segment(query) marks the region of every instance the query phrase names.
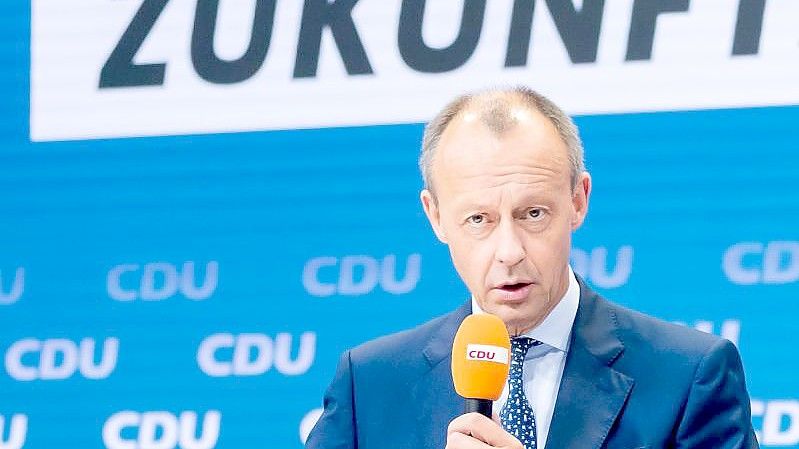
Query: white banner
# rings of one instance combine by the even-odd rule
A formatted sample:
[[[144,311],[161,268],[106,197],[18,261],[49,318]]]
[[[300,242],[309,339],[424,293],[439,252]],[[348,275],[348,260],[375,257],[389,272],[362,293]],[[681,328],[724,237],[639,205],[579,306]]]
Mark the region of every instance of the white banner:
[[[493,86],[525,84],[549,96],[572,114],[582,114],[799,104],[799,2],[792,0],[653,1],[649,0],[491,0],[404,0],[273,1],[269,0],[32,0],[30,133],[33,141],[207,133],[416,122],[426,121],[452,97],[465,91]]]

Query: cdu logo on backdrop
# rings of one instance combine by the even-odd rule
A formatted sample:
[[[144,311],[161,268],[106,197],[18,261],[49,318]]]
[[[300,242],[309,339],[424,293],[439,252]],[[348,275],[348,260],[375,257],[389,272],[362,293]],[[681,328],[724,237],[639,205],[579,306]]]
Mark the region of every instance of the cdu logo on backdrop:
[[[5,305],[12,304],[19,300],[24,291],[25,281],[25,269],[22,267],[18,267],[14,272],[10,282],[6,284],[7,281],[4,279],[2,270],[0,270],[0,305]],[[6,285],[10,286],[6,290]]]
[[[0,448],[5,449],[18,449],[22,448],[25,442],[27,433],[27,416],[23,414],[12,414],[7,431],[6,428],[6,418],[2,415],[0,415]],[[7,438],[3,437],[8,434]]]
[[[396,295],[409,293],[417,287],[421,274],[421,255],[415,252],[406,258],[404,264],[400,263],[402,270],[398,273],[398,263],[397,256],[393,254],[387,255],[381,259],[366,255],[352,255],[339,258],[335,257],[318,257],[311,259],[305,264],[302,275],[303,286],[310,295],[320,297],[326,297],[335,295],[350,296],[357,296],[369,294],[378,287],[383,291]]]
[[[95,363],[96,357],[96,343],[94,338],[83,338],[78,345],[71,340],[58,338],[41,340],[30,338],[23,339],[15,342],[7,349],[5,356],[5,365],[7,373],[14,379],[19,381],[46,380],[63,380],[71,377],[77,372],[86,379],[103,379],[108,377],[116,367],[119,344],[118,338],[111,337],[104,340],[99,357],[99,363]]]
[[[799,400],[789,399],[780,399],[767,401],[759,400],[751,400],[751,408],[753,417],[762,419],[761,430],[756,430],[756,434],[760,443],[765,446],[786,446],[793,447],[799,444]]]
[[[742,242],[732,245],[724,252],[722,260],[722,269],[730,282],[741,285],[768,284],[785,284],[799,281],[799,241],[773,241],[765,244],[758,242]]]
[[[262,374],[270,370],[274,366],[280,374],[292,376],[304,374],[312,366],[316,352],[316,334],[312,332],[304,332],[299,339],[299,348],[295,359],[291,358],[293,337],[287,333],[280,333],[273,339],[266,335],[254,333],[244,333],[236,335],[228,333],[221,333],[210,335],[200,343],[197,353],[197,364],[206,375],[214,377],[241,376],[253,376]]]
[[[584,279],[601,288],[615,288],[620,287],[627,283],[631,275],[633,263],[633,246],[625,245],[619,248],[612,257],[612,269],[609,265],[609,253],[607,247],[601,246],[588,250],[572,248],[570,258],[573,270]]]
[[[157,262],[147,263],[142,266],[135,264],[121,264],[114,267],[108,272],[106,280],[108,296],[117,301],[131,301],[139,299],[146,301],[158,301],[168,299],[179,295],[192,300],[204,300],[209,298],[217,288],[218,282],[218,262],[212,261],[205,264],[204,275],[197,272],[194,261],[186,261],[179,267],[167,262]]]
[[[140,413],[133,411],[121,411],[114,414],[107,419],[102,430],[102,438],[106,449],[210,449],[216,446],[220,431],[221,413],[216,410],[209,410],[203,416],[199,435],[197,434],[198,420],[198,413],[191,411],[184,411],[178,416],[166,411],[149,411]]]

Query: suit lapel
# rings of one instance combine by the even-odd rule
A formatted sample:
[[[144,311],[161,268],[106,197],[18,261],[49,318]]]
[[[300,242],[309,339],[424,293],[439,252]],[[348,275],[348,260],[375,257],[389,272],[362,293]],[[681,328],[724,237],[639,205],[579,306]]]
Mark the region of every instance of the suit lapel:
[[[420,379],[412,393],[415,403],[420,404],[420,408],[417,414],[417,435],[419,439],[415,447],[420,448],[434,448],[438,449],[446,447],[446,431],[450,421],[462,413],[464,408],[464,400],[455,392],[452,384],[449,357],[439,363]]]
[[[464,401],[454,390],[451,373],[451,349],[455,334],[463,319],[471,313],[471,304],[468,302],[447,316],[438,330],[431,338],[423,353],[430,367],[429,371],[422,376],[411,391],[412,398],[416,404],[420,404],[420,409],[417,415],[417,434],[420,438],[416,448],[443,448],[446,444],[446,430],[450,421],[464,412]]]
[[[615,315],[596,294],[591,291],[580,278],[580,303],[573,328],[570,346],[550,428],[546,446],[550,448],[597,448],[602,446],[610,429],[624,406],[634,382],[632,378],[612,368],[612,364],[625,349],[616,334]]]

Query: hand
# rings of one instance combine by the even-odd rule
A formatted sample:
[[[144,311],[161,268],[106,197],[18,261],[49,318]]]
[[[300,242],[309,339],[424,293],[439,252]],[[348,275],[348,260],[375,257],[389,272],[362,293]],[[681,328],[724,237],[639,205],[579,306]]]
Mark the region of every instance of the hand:
[[[483,448],[524,449],[523,444],[512,435],[506,431],[497,423],[478,413],[467,413],[456,418],[451,421],[448,427],[447,434],[447,442],[446,449],[476,449]]]

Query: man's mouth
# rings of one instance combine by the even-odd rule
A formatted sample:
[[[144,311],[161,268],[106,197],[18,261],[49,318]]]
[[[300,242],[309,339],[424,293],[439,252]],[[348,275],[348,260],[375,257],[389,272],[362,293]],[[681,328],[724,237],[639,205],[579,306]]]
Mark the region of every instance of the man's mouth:
[[[515,292],[521,290],[530,285],[532,284],[528,282],[518,282],[520,283],[507,284],[500,286],[499,289],[508,292]]]
[[[498,299],[503,302],[507,301],[514,302],[525,302],[532,290],[533,282],[510,282],[512,283],[501,284],[493,290],[498,293]]]

